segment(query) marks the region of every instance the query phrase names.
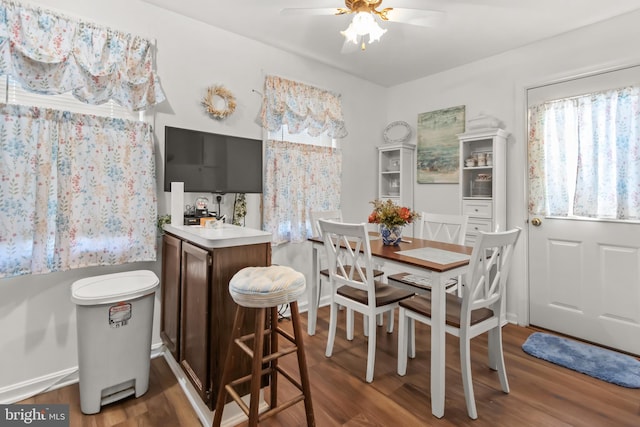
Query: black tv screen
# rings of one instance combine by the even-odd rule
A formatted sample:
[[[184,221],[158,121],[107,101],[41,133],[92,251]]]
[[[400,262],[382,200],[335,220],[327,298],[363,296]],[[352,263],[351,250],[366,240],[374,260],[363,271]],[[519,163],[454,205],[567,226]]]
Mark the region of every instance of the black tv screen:
[[[170,191],[172,182],[184,182],[184,192],[233,193],[262,193],[262,141],[259,140],[165,126],[165,156],[164,191]]]

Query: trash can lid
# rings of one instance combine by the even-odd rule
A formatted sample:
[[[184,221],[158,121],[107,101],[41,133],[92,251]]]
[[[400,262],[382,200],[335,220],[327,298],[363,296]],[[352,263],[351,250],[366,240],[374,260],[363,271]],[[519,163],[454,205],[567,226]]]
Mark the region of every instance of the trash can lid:
[[[139,298],[154,292],[159,283],[158,277],[152,272],[148,270],[133,271],[110,274],[85,278],[77,281],[72,284],[71,291],[71,301],[80,305],[93,305],[106,304]]]

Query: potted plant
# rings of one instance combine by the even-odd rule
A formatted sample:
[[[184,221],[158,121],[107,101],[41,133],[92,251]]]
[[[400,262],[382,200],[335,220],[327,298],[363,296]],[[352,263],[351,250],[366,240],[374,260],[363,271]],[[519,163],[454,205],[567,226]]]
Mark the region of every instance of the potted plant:
[[[164,234],[164,230],[163,228],[165,224],[170,224],[171,222],[171,215],[167,214],[163,214],[165,215],[159,215],[157,221],[157,228],[160,235]]]
[[[380,224],[380,233],[384,245],[397,245],[401,242],[402,229],[405,225],[411,223],[418,217],[418,213],[407,207],[402,207],[397,205],[390,199],[383,201],[377,199],[371,202],[374,208],[368,219],[368,223],[373,223]]]

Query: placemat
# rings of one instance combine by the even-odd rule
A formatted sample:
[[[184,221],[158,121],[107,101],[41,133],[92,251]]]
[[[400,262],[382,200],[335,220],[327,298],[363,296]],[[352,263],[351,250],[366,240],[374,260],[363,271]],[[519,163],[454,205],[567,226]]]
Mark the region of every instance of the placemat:
[[[433,248],[423,248],[395,252],[398,254],[426,261],[442,264],[448,264],[467,260],[471,259],[469,255]]]

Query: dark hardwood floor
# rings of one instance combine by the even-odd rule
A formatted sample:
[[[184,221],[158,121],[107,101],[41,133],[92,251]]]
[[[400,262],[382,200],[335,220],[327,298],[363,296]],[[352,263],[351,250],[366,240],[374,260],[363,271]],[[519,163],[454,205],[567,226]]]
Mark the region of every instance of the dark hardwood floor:
[[[306,336],[305,341],[315,415],[318,427],[345,426],[353,427],[366,426],[394,427],[401,426],[476,426],[640,426],[640,390],[616,386],[535,358],[523,352],[521,346],[533,329],[509,325],[504,328],[505,359],[511,391],[508,395],[501,391],[497,373],[488,369],[486,335],[472,340],[472,364],[475,395],[479,418],[473,422],[467,416],[460,372],[457,338],[447,335],[446,403],[444,417],[440,420],[431,415],[429,384],[429,327],[417,323],[417,358],[409,361],[406,377],[396,375],[397,333],[387,334],[382,327],[378,328],[378,347],[374,382],[370,384],[364,382],[366,359],[366,340],[362,333],[362,317],[357,315],[355,339],[349,343],[344,337],[344,312],[340,313],[341,320],[332,358],[324,357],[329,310],[325,307],[319,310],[318,331],[314,337]],[[80,414],[78,384],[37,396],[22,403],[70,403],[71,423],[73,427],[177,426],[199,426],[199,421],[164,359],[159,357],[151,362],[150,390],[139,399],[129,399],[103,407],[100,414],[89,416]],[[305,425],[304,408],[301,403],[265,421],[260,426],[297,427]],[[282,378],[280,385],[281,396],[285,397],[297,391]],[[294,357],[288,356],[281,360],[293,373],[297,373]],[[301,316],[306,330],[306,313]]]

